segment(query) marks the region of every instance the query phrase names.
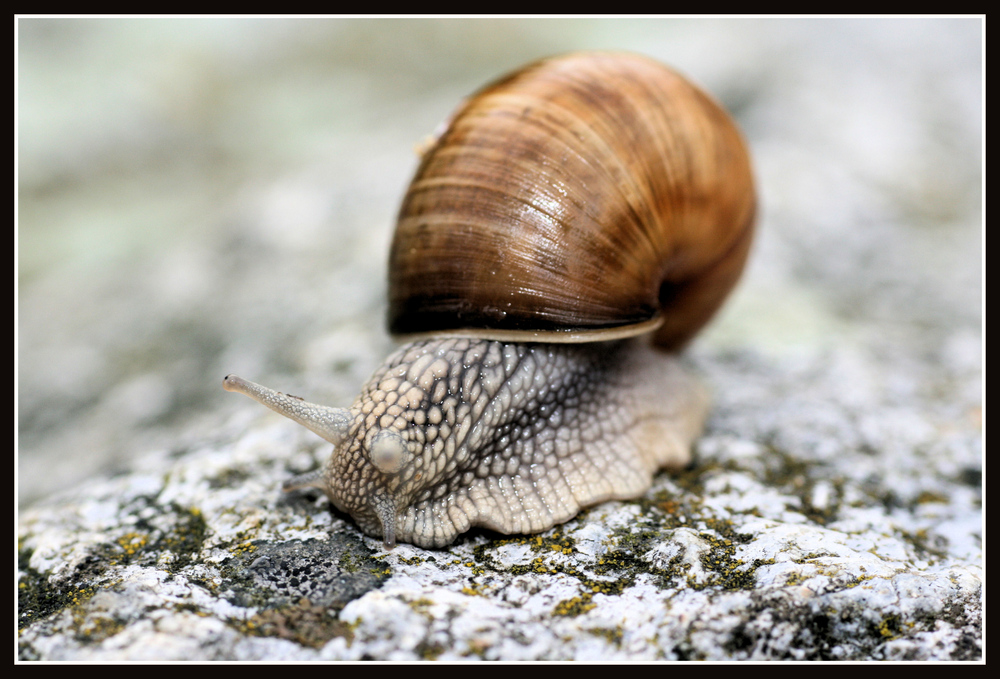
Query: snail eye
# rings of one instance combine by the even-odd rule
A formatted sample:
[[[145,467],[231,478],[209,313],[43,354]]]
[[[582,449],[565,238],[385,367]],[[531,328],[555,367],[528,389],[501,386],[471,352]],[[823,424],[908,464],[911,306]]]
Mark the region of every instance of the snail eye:
[[[408,457],[408,449],[405,441],[399,433],[393,430],[382,430],[373,437],[369,448],[371,461],[380,471],[386,474],[396,474],[401,470]]]

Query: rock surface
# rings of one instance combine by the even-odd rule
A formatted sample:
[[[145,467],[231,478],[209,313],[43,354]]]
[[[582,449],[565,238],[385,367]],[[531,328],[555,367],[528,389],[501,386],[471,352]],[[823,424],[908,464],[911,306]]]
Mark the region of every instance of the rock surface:
[[[87,661],[142,660],[982,660],[982,46],[979,20],[347,21],[36,21],[19,21],[19,659]],[[642,499],[600,505],[539,536],[469,533],[445,550],[424,550],[403,544],[388,552],[312,493],[278,491],[284,478],[320,465],[329,452],[312,434],[220,389],[227,371],[331,405],[346,404],[392,345],[382,330],[384,257],[396,207],[414,164],[412,148],[462,96],[503,71],[545,54],[583,48],[627,48],[661,58],[701,82],[738,116],[754,150],[762,199],[760,236],[742,288],[688,355],[714,393],[714,409],[692,469],[660,477]]]

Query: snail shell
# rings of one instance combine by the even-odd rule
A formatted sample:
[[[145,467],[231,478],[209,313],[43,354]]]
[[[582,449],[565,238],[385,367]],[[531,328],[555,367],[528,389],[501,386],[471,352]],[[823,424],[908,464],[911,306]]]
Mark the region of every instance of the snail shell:
[[[392,334],[414,336],[376,371],[350,409],[321,407],[228,375],[223,387],[246,394],[309,428],[336,446],[326,469],[291,480],[285,488],[318,487],[365,531],[391,547],[397,539],[428,547],[444,546],[474,525],[508,533],[538,532],[570,518],[586,505],[643,494],[659,468],[684,466],[707,413],[706,391],[675,357],[630,336],[653,331],[653,343],[670,352],[682,348],[718,309],[742,271],[752,237],[755,201],[748,151],[736,126],[718,104],[679,75],[653,60],[630,53],[576,53],[532,64],[484,88],[462,105],[424,157],[402,205],[389,263],[389,324]]]
[[[432,149],[426,153],[402,205],[389,262],[389,327],[394,335],[456,331],[460,334],[523,339],[545,332],[545,340],[618,329],[619,335],[643,333],[651,323],[663,323],[654,341],[666,349],[680,348],[708,321],[739,277],[751,242],[755,202],[748,152],[736,127],[719,105],[682,77],[653,60],[635,54],[579,53],[536,63],[483,89],[460,109]]]

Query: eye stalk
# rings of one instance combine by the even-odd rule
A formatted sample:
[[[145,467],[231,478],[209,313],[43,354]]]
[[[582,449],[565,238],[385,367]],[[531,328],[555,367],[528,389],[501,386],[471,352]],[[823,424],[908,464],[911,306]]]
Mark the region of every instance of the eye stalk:
[[[276,412],[306,427],[329,442],[338,445],[347,437],[352,419],[350,411],[345,408],[333,408],[308,402],[298,397],[279,392],[230,374],[224,377],[223,388],[227,391],[241,393],[249,397]]]

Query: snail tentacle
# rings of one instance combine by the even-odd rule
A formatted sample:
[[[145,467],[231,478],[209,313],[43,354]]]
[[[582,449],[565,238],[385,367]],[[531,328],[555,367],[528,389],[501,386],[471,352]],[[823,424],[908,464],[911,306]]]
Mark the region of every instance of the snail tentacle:
[[[242,393],[274,411],[306,427],[328,442],[338,445],[346,438],[353,417],[348,409],[330,407],[307,402],[298,397],[279,392],[230,374],[223,379],[223,388],[228,391]]]
[[[323,470],[319,469],[312,472],[297,475],[285,481],[282,486],[282,490],[285,492],[310,488],[325,489],[325,475]]]

